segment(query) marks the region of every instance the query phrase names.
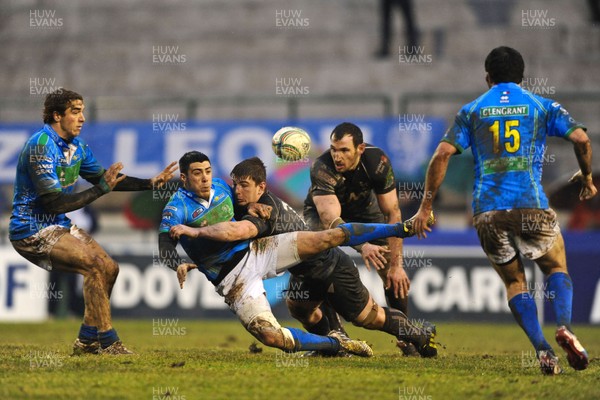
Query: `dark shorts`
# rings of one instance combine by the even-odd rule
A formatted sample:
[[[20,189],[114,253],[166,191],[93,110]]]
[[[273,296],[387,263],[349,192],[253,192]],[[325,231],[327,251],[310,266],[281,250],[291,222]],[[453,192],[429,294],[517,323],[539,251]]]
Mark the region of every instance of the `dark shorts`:
[[[478,214],[473,217],[473,222],[483,249],[491,261],[498,265],[506,264],[520,254],[529,259],[534,260],[543,256],[551,249],[560,234],[560,230],[556,217],[556,213],[551,209],[514,209],[510,210],[503,210],[491,211]]]
[[[367,304],[370,296],[369,292],[360,279],[358,271],[354,263],[348,255],[344,253],[339,260],[332,272],[326,280],[303,279],[293,275],[290,277],[289,288],[285,298],[299,302],[305,301],[316,302],[321,302],[327,299],[339,315],[340,314],[346,321],[351,321],[355,320]]]

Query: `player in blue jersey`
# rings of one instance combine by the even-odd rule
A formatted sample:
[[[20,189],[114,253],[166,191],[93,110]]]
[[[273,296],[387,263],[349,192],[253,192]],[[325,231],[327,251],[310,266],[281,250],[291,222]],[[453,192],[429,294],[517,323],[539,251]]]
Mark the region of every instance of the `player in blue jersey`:
[[[475,164],[475,179],[473,191],[473,220],[483,249],[505,284],[509,306],[516,320],[528,336],[537,353],[542,373],[552,375],[562,372],[556,355],[544,337],[537,316],[536,305],[528,289],[521,256],[534,260],[547,278],[547,286],[558,326],[555,337],[559,345],[566,351],[569,364],[576,370],[584,370],[588,364],[588,355],[570,329],[573,289],[567,269],[564,244],[554,211],[550,208],[541,184],[541,177],[547,136],[559,137],[572,142],[580,170],[571,179],[582,184],[580,200],[591,199],[598,192],[592,181],[592,148],[584,126],[574,120],[560,104],[533,94],[519,86],[523,79],[524,63],[520,53],[510,47],[498,47],[491,51],[485,61],[486,78],[489,90],[459,111],[452,126],[447,131],[430,162],[426,176],[425,191],[428,195],[423,197],[414,225],[419,236],[425,236],[429,230],[425,222],[432,208],[432,202],[445,176],[450,156],[471,147]]]
[[[314,350],[335,353],[341,350],[362,356],[372,356],[372,350],[365,342],[352,340],[336,335],[330,337],[311,334],[298,329],[281,327],[273,315],[266,297],[262,280],[279,274],[310,256],[341,244],[353,245],[377,238],[392,236],[407,236],[404,225],[366,224],[342,224],[339,228],[318,232],[294,232],[252,240],[231,240],[232,234],[245,236],[257,228],[249,221],[236,222],[235,230],[223,229],[223,224],[233,220],[234,215],[232,190],[221,180],[212,178],[212,168],[207,156],[198,152],[188,152],[180,160],[180,170],[183,187],[176,192],[164,208],[159,237],[159,252],[162,263],[181,274],[197,267],[215,285],[217,290],[248,331],[265,345],[278,348],[288,352]],[[178,224],[190,227],[204,227],[212,239],[184,236]],[[176,248],[178,239],[193,263],[182,263],[178,256]]]
[[[109,298],[118,273],[118,265],[90,235],[70,222],[65,213],[81,208],[110,191],[148,190],[159,187],[172,178],[176,167],[174,162],[153,179],[139,179],[119,174],[124,165],[116,162],[106,170],[97,162],[88,146],[79,136],[85,120],[83,97],[77,93],[64,89],[60,89],[46,96],[43,113],[44,127],[27,140],[20,154],[17,166],[12,215],[10,219],[9,236],[14,249],[26,259],[44,269],[81,274],[84,278],[83,290],[85,305],[84,320],[74,346],[74,353],[132,354],[123,345],[112,325]],[[73,191],[79,175],[94,185],[90,188],[77,194]]]

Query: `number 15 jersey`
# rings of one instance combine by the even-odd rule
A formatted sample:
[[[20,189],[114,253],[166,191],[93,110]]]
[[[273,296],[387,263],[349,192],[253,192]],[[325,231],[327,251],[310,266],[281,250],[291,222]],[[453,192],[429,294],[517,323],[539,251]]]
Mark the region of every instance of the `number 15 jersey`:
[[[532,208],[545,209],[549,208],[548,201],[541,184],[543,163],[552,158],[546,152],[546,136],[553,136],[566,138],[577,128],[586,129],[583,125],[575,121],[561,105],[553,101],[533,94],[514,83],[502,83],[494,86],[480,97],[463,107],[456,116],[454,124],[447,130],[442,140],[455,146],[459,153],[471,146],[475,164],[475,177],[473,191],[473,213],[520,208]]]

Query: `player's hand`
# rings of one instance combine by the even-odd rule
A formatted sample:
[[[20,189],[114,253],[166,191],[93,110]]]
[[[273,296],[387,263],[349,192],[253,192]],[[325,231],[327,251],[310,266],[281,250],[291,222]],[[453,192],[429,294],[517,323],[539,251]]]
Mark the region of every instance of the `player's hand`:
[[[587,200],[593,198],[597,193],[597,189],[593,183],[593,179],[591,174],[584,176],[579,169],[569,180],[570,183],[575,183],[579,182],[582,185],[579,197],[580,200]]]
[[[169,233],[172,238],[178,240],[182,236],[187,236],[193,238],[194,238],[198,237],[197,228],[193,228],[186,225],[179,224],[170,228]]]
[[[391,268],[388,270],[385,290],[392,288],[395,298],[405,298],[408,294],[410,287],[410,281],[403,268],[399,266],[400,267]]]
[[[189,263],[184,263],[180,265],[179,265],[177,269],[177,276],[181,290],[182,289],[187,276],[188,271],[198,268],[195,264]]]
[[[166,184],[170,180],[174,178],[174,172],[178,169],[177,162],[174,161],[167,166],[163,171],[156,176],[150,179],[153,190],[154,189],[160,188]]]
[[[385,255],[385,253],[389,253],[390,251],[387,247],[375,245],[370,243],[364,243],[361,249],[361,255],[365,263],[367,270],[371,271],[371,265],[372,263],[376,270],[384,269],[387,262]]]
[[[249,203],[248,206],[248,214],[252,216],[267,220],[270,218],[272,210],[272,206],[260,203]]]
[[[428,237],[427,236],[426,232],[430,232],[432,231],[430,227],[427,222],[429,220],[431,213],[431,208],[421,206],[418,211],[413,218],[414,218],[413,223],[413,229],[415,230],[416,234],[419,239]]]
[[[119,176],[120,171],[123,169],[123,165],[120,161],[111,165],[105,172],[103,176],[104,180],[112,191],[116,185],[120,182],[126,178],[126,175]]]

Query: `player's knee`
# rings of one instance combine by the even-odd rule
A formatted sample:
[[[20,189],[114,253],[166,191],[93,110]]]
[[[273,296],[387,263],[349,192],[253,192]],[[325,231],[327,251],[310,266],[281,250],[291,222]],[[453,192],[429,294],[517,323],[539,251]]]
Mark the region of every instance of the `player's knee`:
[[[293,338],[288,338],[283,329],[277,322],[272,314],[265,316],[259,315],[250,322],[247,327],[248,331],[263,344],[266,346],[277,348],[284,350],[293,350],[294,346]]]
[[[292,317],[304,324],[310,323],[311,316],[315,311],[316,307],[309,305],[304,302],[300,302],[288,299],[287,298],[286,303],[289,311]]]
[[[352,320],[353,325],[369,329],[378,329],[383,321],[381,317],[385,318],[383,311],[378,304],[371,300],[365,307],[361,313],[357,317]]]

